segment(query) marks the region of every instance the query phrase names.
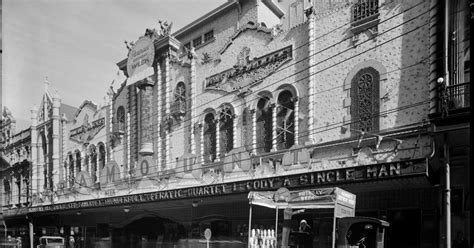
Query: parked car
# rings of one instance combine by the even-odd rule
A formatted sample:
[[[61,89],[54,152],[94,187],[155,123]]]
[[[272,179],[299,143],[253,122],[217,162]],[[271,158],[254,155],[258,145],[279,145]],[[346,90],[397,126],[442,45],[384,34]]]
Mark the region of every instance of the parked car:
[[[39,238],[39,245],[37,245],[37,248],[66,248],[65,241],[63,237],[55,236],[43,236]]]

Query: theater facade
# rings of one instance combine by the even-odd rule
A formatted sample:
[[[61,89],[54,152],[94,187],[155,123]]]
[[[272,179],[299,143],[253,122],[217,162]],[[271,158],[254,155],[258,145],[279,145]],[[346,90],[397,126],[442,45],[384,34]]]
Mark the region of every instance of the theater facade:
[[[149,28],[133,42],[126,42],[127,55],[116,64],[126,78],[120,85],[104,89],[106,99],[99,105],[87,100],[68,116],[62,114],[59,95],[51,101],[51,122],[41,124],[45,119],[32,110],[31,192],[28,203],[16,207],[3,205],[4,219],[24,218],[30,232],[25,238],[34,240],[43,235],[73,236],[79,246],[132,247],[166,244],[188,247],[203,245],[205,228],[211,228],[213,245],[247,246],[248,220],[248,192],[275,190],[280,188],[297,189],[339,187],[357,195],[356,214],[388,220],[387,247],[441,247],[443,234],[442,163],[439,159],[439,141],[433,137],[433,126],[429,115],[440,111],[436,90],[432,87],[437,64],[431,60],[436,56],[430,48],[437,1],[415,1],[409,2],[361,0],[357,1],[309,1],[237,0],[227,2],[177,31],[171,31],[172,23],[160,21],[157,28]],[[300,219],[305,218],[319,238],[313,238],[314,247],[329,247],[331,219],[326,211],[307,213],[294,218],[295,229]],[[275,229],[274,212],[256,208],[252,228]],[[467,221],[456,225],[465,232],[469,232]],[[46,127],[50,128],[51,135],[37,135]]]

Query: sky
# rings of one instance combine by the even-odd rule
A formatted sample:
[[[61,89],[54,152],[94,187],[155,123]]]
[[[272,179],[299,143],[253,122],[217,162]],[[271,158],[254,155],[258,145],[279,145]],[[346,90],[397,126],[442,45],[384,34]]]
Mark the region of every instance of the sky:
[[[222,4],[226,0],[2,0],[2,97],[2,104],[10,110],[17,121],[17,130],[25,128],[30,124],[30,111],[33,105],[39,106],[44,89],[45,78],[49,83],[49,88],[52,93],[57,90],[63,103],[78,107],[87,99],[101,105],[107,90],[113,80],[119,81],[122,75],[117,75],[119,70],[116,63],[127,57],[127,50],[124,41],[135,41],[145,33],[146,28],[159,28],[158,20],[173,22],[172,33]],[[121,83],[114,82],[115,87]]]

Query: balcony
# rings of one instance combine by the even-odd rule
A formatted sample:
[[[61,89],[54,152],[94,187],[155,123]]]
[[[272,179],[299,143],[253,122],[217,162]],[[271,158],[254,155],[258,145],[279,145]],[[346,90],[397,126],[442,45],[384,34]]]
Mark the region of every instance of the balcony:
[[[453,121],[462,122],[468,121],[470,113],[470,84],[468,81],[467,83],[457,84],[448,86],[444,86],[444,84],[438,86],[438,92],[437,113],[432,114],[431,113],[429,117],[433,120],[437,120],[447,124],[451,123]]]
[[[443,115],[447,115],[451,114],[465,111],[470,108],[470,84],[468,81],[467,83],[457,84],[444,87],[441,87],[439,91],[439,101],[438,103],[440,107],[441,112]]]

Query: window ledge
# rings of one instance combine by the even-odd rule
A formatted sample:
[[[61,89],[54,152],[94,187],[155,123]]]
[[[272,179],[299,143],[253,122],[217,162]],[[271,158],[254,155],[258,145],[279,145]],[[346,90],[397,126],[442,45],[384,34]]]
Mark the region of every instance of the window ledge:
[[[351,31],[355,34],[357,34],[369,29],[378,25],[380,21],[379,16],[381,15],[378,13],[376,14],[375,14],[360,20],[352,22],[351,25]]]

